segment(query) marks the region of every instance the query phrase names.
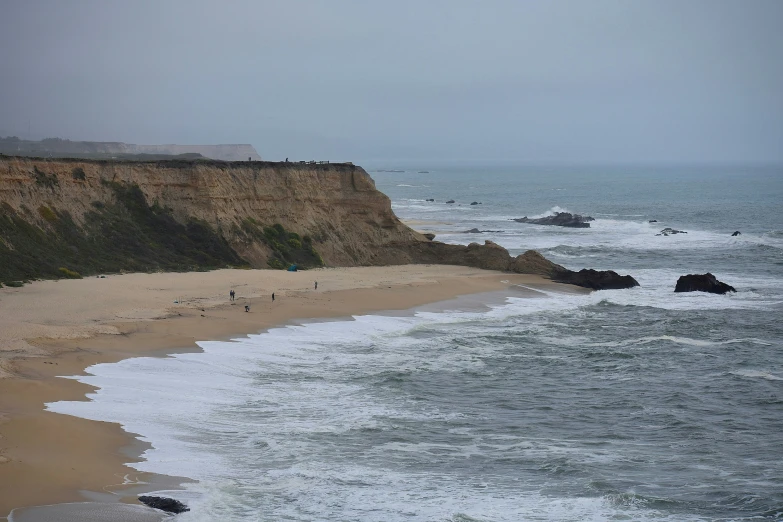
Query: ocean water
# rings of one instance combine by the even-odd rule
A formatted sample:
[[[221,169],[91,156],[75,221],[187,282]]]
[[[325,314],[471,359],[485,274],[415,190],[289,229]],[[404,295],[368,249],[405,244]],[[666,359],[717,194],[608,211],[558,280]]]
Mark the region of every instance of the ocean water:
[[[138,469],[194,478],[195,482],[171,495],[192,505],[178,521],[309,520],[430,521],[710,521],[783,520],[783,170],[770,168],[580,168],[382,166],[406,172],[370,172],[401,218],[424,221],[443,241],[460,244],[490,239],[517,253],[532,248],[568,268],[611,269],[636,276],[642,287],[582,295],[560,294],[531,299],[511,296],[478,310],[418,309],[407,314],[373,315],[287,326],[227,342],[202,342],[203,353],[178,354],[167,359],[139,358],[95,366],[80,380],[99,387],[88,402],[50,403],[52,411],[117,422],[153,444]],[[672,293],[678,276],[709,271],[738,289],[737,294]],[[561,209],[596,217],[590,229],[570,229],[515,223],[510,218],[543,215]],[[688,232],[673,236],[655,236],[665,226]],[[473,227],[494,232],[464,234]]]

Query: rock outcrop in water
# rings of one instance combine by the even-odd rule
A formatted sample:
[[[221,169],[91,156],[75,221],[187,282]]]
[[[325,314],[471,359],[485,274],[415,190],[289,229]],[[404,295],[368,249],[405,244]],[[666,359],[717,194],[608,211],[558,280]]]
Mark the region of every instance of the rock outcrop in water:
[[[714,275],[710,273],[704,274],[692,274],[681,276],[678,280],[675,287],[675,292],[691,292],[696,291],[713,293],[718,294],[724,294],[728,292],[736,292],[735,288],[718,280]]]
[[[583,269],[577,272],[567,270],[556,272],[552,276],[552,280],[558,282],[576,285],[597,290],[624,289],[639,286],[639,284],[632,276],[628,275],[622,276],[613,271],[598,271],[591,269]]]
[[[575,228],[590,228],[589,222],[594,220],[594,218],[587,216],[583,216],[566,212],[558,212],[553,215],[535,219],[526,217],[512,219],[516,222],[543,225],[548,225]]]
[[[730,235],[733,237],[735,237],[741,235],[741,232],[740,231],[736,231]]]
[[[687,234],[687,232],[674,229],[667,227],[660,231],[661,232],[655,235],[658,236],[664,236],[680,234]]]
[[[137,499],[147,506],[170,513],[177,514],[190,511],[190,509],[183,503],[174,499],[164,497],[152,496],[141,496]]]

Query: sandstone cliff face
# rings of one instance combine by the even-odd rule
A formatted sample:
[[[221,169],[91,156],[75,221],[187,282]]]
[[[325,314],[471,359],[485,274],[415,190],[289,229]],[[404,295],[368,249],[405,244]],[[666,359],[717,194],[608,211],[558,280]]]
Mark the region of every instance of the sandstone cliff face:
[[[340,266],[440,263],[551,276],[564,270],[531,250],[513,260],[507,250],[491,242],[461,246],[432,241],[401,223],[392,211],[390,199],[375,188],[374,182],[362,168],[349,164],[311,164],[258,162],[174,161],[143,162],[69,159],[48,160],[0,155],[0,281],[46,277],[77,277],[74,268],[88,274],[104,271],[195,270],[227,266],[282,267],[293,261]]]
[[[235,231],[247,217],[266,227],[280,222],[287,230],[309,236],[327,264],[345,266],[387,263],[379,258],[374,248],[392,243],[425,241],[423,237],[401,223],[393,213],[389,198],[375,189],[374,182],[364,170],[350,164],[305,165],[290,163],[244,162],[122,162],[70,160],[49,160],[0,156],[0,201],[43,230],[51,224],[36,210],[45,207],[57,212],[67,211],[78,225],[84,224],[85,214],[99,206],[112,203],[117,198],[109,182],[138,185],[149,204],[156,204],[171,211],[175,219],[182,222],[195,218],[206,222],[223,236],[239,255],[254,266],[265,267],[271,250],[262,242],[250,241]]]

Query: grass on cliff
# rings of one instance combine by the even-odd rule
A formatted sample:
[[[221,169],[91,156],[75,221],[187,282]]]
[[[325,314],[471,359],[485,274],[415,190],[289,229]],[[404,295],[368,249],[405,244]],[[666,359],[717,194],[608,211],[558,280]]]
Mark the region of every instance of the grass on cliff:
[[[247,218],[242,221],[240,229],[233,231],[240,235],[244,235],[246,240],[255,240],[264,242],[272,251],[272,256],[267,260],[267,264],[273,269],[284,269],[295,263],[301,269],[320,267],[324,265],[323,259],[313,246],[311,238],[307,236],[300,237],[297,233],[288,231],[280,224],[275,224],[271,226],[264,226],[260,224],[253,218]]]
[[[175,220],[168,209],[148,204],[139,186],[106,182],[115,194],[116,202],[93,205],[94,209],[85,214],[85,225],[79,228],[68,212],[46,207],[39,208],[38,213],[49,225],[42,228],[30,223],[36,218],[31,210],[24,208],[18,212],[4,202],[0,207],[0,282],[42,278],[70,278],[103,272],[139,271],[188,271],[247,266],[246,262],[205,222],[192,218],[184,224]]]

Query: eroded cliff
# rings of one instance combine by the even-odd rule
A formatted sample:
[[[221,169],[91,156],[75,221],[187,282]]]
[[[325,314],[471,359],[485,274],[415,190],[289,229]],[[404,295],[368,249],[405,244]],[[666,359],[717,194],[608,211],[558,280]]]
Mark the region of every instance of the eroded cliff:
[[[310,164],[257,162],[173,161],[139,162],[68,159],[54,160],[0,156],[0,281],[48,277],[66,277],[108,271],[191,270],[231,266],[282,267],[294,261],[305,266],[343,266],[418,263],[441,263],[546,275],[563,269],[531,251],[513,260],[506,250],[494,244],[460,246],[431,241],[405,225],[393,214],[389,198],[377,190],[372,179],[362,168],[349,164]]]
[[[5,280],[23,275],[18,272],[25,263],[34,267],[42,257],[53,257],[48,264],[92,272],[101,270],[101,263],[91,262],[109,249],[124,255],[143,249],[151,251],[138,262],[128,264],[127,270],[191,268],[191,264],[206,267],[247,264],[264,268],[274,256],[274,243],[263,236],[263,231],[278,223],[301,243],[305,236],[328,265],[356,265],[382,263],[373,247],[399,242],[415,242],[425,240],[394,217],[388,197],[377,191],[372,180],[363,169],[349,164],[315,164],[197,161],[128,162],[0,157],[0,200],[4,219],[0,234],[0,270]],[[151,254],[157,249],[174,255],[183,250],[215,250],[209,258],[188,257],[166,260]],[[55,274],[29,271],[27,278]],[[236,255],[223,251],[222,239]],[[102,270],[118,269],[116,261]],[[170,243],[171,238],[182,237],[182,242]],[[281,249],[294,249],[284,242]]]

